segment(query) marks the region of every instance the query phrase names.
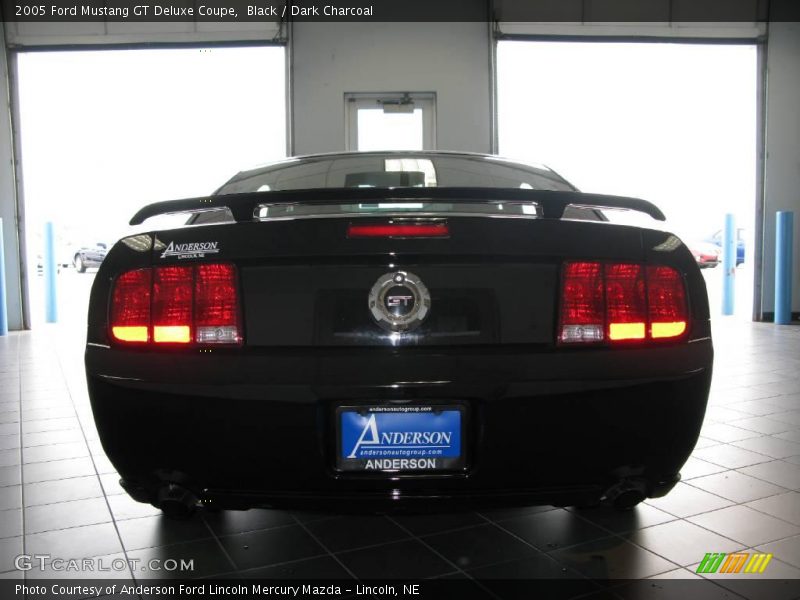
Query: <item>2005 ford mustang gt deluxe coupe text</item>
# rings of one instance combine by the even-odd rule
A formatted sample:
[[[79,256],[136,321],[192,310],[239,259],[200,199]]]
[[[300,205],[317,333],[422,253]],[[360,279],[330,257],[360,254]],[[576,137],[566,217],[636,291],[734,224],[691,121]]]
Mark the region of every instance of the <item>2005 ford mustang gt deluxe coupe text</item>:
[[[481,155],[417,152],[323,154],[297,158],[237,174],[210,197],[157,203],[139,210],[130,223],[169,213],[189,213],[185,226],[132,235],[115,244],[100,267],[91,293],[86,360],[89,393],[102,443],[131,497],[180,516],[201,505],[226,509],[262,506],[369,510],[422,510],[492,504],[590,505],[603,501],[623,509],[670,491],[695,443],[706,405],[713,361],[706,287],[691,252],[676,236],[662,230],[611,223],[607,216],[621,208],[665,219],[656,206],[637,199],[581,193],[553,171]]]

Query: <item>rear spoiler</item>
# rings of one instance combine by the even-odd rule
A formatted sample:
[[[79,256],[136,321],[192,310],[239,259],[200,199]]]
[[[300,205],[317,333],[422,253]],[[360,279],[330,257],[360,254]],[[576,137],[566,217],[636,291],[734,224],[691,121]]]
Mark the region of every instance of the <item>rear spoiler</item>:
[[[228,209],[236,222],[254,221],[256,207],[267,204],[329,204],[335,202],[359,203],[387,201],[398,202],[426,200],[450,200],[462,202],[514,201],[535,203],[542,208],[544,218],[561,219],[567,206],[632,210],[647,214],[656,220],[665,221],[666,217],[657,206],[647,201],[634,198],[569,191],[536,190],[509,188],[444,187],[410,187],[406,188],[334,188],[282,191],[268,191],[221,195],[153,203],[142,208],[130,219],[130,225],[139,225],[150,217],[167,214]]]

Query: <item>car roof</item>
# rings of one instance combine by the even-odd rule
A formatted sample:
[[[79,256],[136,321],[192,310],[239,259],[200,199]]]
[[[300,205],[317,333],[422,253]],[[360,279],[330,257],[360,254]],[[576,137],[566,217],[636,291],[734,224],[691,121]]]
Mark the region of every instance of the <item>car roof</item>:
[[[544,171],[552,173],[563,179],[560,175],[544,164],[520,161],[496,155],[462,151],[430,150],[412,151],[408,150],[398,151],[387,150],[383,151],[353,151],[320,153],[300,155],[285,158],[255,166],[249,169],[242,170],[232,177],[227,183],[261,174],[282,167],[300,163],[311,163],[316,161],[375,156],[386,156],[416,158],[461,158],[472,160],[498,162],[511,166]]]

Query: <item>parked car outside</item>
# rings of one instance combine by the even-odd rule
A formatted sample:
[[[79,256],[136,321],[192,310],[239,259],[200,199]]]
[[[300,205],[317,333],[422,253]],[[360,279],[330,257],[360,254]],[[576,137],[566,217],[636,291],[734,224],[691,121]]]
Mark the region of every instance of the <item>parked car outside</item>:
[[[105,258],[108,251],[107,244],[100,242],[94,243],[96,244],[81,247],[74,251],[72,262],[77,272],[84,273],[87,268],[96,268],[100,266]]]
[[[744,228],[737,228],[736,237],[736,266],[742,265],[745,261],[745,249]],[[718,230],[712,235],[704,240],[715,245],[722,250],[723,240],[723,234],[722,230]]]
[[[698,265],[701,269],[708,268],[715,268],[720,262],[721,248],[708,242],[688,242],[688,246]]]

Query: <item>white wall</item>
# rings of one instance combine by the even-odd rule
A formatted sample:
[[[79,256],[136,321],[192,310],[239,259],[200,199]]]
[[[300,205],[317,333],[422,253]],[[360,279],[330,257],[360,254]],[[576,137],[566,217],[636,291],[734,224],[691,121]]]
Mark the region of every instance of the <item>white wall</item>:
[[[437,99],[437,149],[487,152],[491,149],[490,56],[489,31],[486,23],[303,23],[294,23],[291,38],[294,85],[291,109],[294,135],[292,153],[297,154],[345,150],[345,120],[344,93],[349,92],[435,92]]]
[[[3,222],[3,232],[6,278],[6,289],[9,329],[17,330],[22,328],[20,273],[20,257],[18,247],[15,204],[16,193],[9,102],[9,94],[6,49],[4,44],[0,44],[0,109],[0,216]]]
[[[791,310],[800,312],[800,209],[800,22],[778,22],[770,24],[767,60],[767,74],[765,187],[763,285],[763,312],[774,312],[775,224],[775,212],[782,210],[794,211],[793,301]]]

